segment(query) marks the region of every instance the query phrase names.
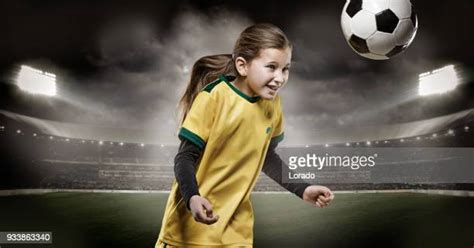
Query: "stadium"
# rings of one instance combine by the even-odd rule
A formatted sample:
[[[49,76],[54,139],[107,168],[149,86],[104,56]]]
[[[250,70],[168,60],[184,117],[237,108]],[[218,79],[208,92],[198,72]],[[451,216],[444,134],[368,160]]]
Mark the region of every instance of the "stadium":
[[[174,157],[177,152],[177,146],[152,143],[147,143],[146,137],[142,137],[130,130],[102,127],[83,126],[75,124],[44,120],[0,110],[0,124],[2,147],[2,189],[64,189],[149,190],[168,191],[174,177],[173,166]],[[297,154],[292,150],[329,150],[335,148],[383,148],[424,148],[447,147],[473,147],[473,135],[470,129],[474,123],[474,108],[457,113],[413,123],[377,128],[379,132],[389,134],[383,139],[362,139],[350,142],[332,143],[281,147],[280,152],[284,158],[289,154]],[[468,183],[425,185],[411,184],[376,185],[356,185],[348,184],[334,185],[333,187],[340,190],[369,189],[435,188],[440,189],[461,189],[472,190],[472,184]],[[256,191],[282,191],[281,187],[263,174],[256,187]],[[433,158],[423,163],[432,167],[438,158]],[[397,162],[411,164],[410,159],[397,158]],[[425,156],[413,152],[412,159],[421,159]],[[422,168],[423,164],[417,163],[418,168]],[[379,135],[371,131],[370,135]],[[417,133],[412,132],[419,129]],[[429,155],[424,155],[429,159]]]
[[[154,232],[159,229],[159,220],[174,176],[173,161],[178,146],[151,142],[149,136],[135,130],[77,124],[41,119],[3,110],[0,113],[0,129],[2,153],[2,164],[0,176],[3,214],[2,229],[22,231],[34,230],[48,230],[54,233],[54,247],[100,247],[109,246],[112,239],[112,247],[143,247],[152,245]],[[279,147],[279,153],[284,157],[308,150],[313,151],[329,151],[336,148],[348,149],[381,148],[408,148],[411,152],[381,168],[381,175],[392,175],[401,169],[411,175],[398,182],[357,182],[364,171],[355,171],[344,174],[342,182],[333,178],[328,170],[321,172],[319,180],[328,177],[327,185],[336,190],[338,197],[357,205],[360,197],[380,207],[379,213],[366,213],[369,220],[358,220],[359,216],[354,216],[352,220],[370,225],[365,230],[357,229],[359,233],[340,233],[343,242],[359,243],[363,245],[373,245],[386,239],[402,242],[420,242],[416,237],[411,240],[394,238],[393,230],[371,229],[378,227],[377,220],[384,211],[401,211],[389,206],[384,206],[385,202],[406,201],[412,203],[402,211],[419,211],[430,204],[447,204],[448,198],[456,208],[457,215],[451,217],[446,208],[437,209],[436,214],[446,214],[440,221],[449,221],[459,217],[457,227],[466,226],[453,232],[465,231],[471,228],[468,219],[472,217],[466,207],[472,204],[473,177],[472,157],[467,167],[459,168],[451,161],[451,169],[442,168],[445,164],[436,165],[441,160],[450,159],[450,155],[434,156],[425,150],[432,148],[472,148],[474,144],[472,128],[474,124],[474,109],[467,109],[456,113],[424,120],[394,125],[387,125],[367,130],[360,129],[351,137],[347,131],[339,130],[335,133],[315,139],[329,143],[291,145]],[[262,173],[255,188],[255,200],[257,211],[269,202],[273,205],[281,201],[296,201],[283,188]],[[291,247],[291,244],[277,242],[257,229],[257,244],[266,247]],[[460,170],[465,176],[439,182],[429,178],[437,170],[444,175]],[[425,224],[431,223],[432,213],[420,213],[409,220],[394,221],[396,225],[403,225],[404,221],[421,221]],[[316,241],[294,229],[287,230],[301,240],[300,246],[311,245]],[[271,210],[280,212],[282,222],[291,222],[291,218],[283,217],[288,208],[283,207]],[[269,214],[256,221],[264,226],[273,221]],[[129,236],[127,241],[116,239],[114,235],[121,235],[125,230]],[[331,245],[336,241],[328,238],[315,244]],[[313,213],[299,213],[298,218],[309,218]],[[148,223],[147,217],[139,214],[154,216],[155,221]],[[365,240],[355,239],[363,234],[368,235]],[[382,236],[372,236],[375,231],[382,232]],[[341,203],[339,211],[348,208]],[[140,225],[141,231],[134,230],[134,226]],[[469,240],[458,239],[459,245]],[[105,232],[104,228],[108,229],[110,224],[113,230]],[[311,222],[300,221],[306,225],[311,226]],[[405,228],[395,226],[391,223],[389,228]],[[62,222],[62,218],[68,218],[67,224]],[[141,232],[148,233],[148,237],[141,236]],[[71,238],[75,240],[74,245],[69,244]],[[116,211],[125,211],[122,213],[112,214]],[[328,222],[323,216],[316,216]],[[432,243],[435,247],[441,243]]]
[[[132,15],[127,5],[119,3],[108,12],[110,6],[70,2],[57,5],[58,13],[52,3],[43,7],[25,0],[22,6],[6,3],[6,9],[27,11],[35,17],[53,16],[36,26],[25,16],[11,14],[6,42],[0,49],[6,53],[0,64],[0,247],[153,247],[157,239],[171,186],[175,179],[174,160],[178,150],[177,125],[173,111],[189,75],[189,66],[206,51],[217,53],[230,47],[229,39],[251,20],[278,22],[279,15],[261,13],[256,6],[232,1],[221,5],[203,1],[196,3],[132,3],[138,14]],[[471,44],[472,38],[466,26],[423,25],[429,20],[442,22],[431,12],[442,8],[420,0],[418,37],[406,52],[385,62],[363,60],[352,53],[341,33],[334,39],[313,33],[313,24],[320,30],[332,30],[343,6],[335,3],[308,3],[301,1],[294,4],[274,3],[274,13],[285,9],[300,19],[280,23],[295,38],[294,77],[281,94],[285,111],[285,139],[277,148],[278,155],[291,166],[282,169],[283,181],[298,183],[303,178],[292,179],[290,175],[312,175],[306,182],[328,186],[337,196],[329,208],[318,209],[300,200],[262,172],[251,195],[255,214],[254,247],[472,247],[474,231],[474,96],[473,67],[469,51],[460,50],[458,43]],[[1,236],[7,233],[47,232],[53,237],[51,243],[8,243]],[[66,36],[35,35],[39,45],[33,46],[27,38],[46,25]],[[458,35],[454,45],[438,44],[430,38],[442,39],[448,31]],[[77,23],[69,23],[63,13],[76,13],[75,8],[90,10],[89,15],[78,15]],[[350,158],[372,156],[374,163],[371,167]],[[141,17],[152,13],[166,28]],[[343,161],[346,157],[352,166],[333,166],[329,161]],[[90,51],[91,42],[96,39],[99,45]],[[217,8],[225,16],[213,14]]]

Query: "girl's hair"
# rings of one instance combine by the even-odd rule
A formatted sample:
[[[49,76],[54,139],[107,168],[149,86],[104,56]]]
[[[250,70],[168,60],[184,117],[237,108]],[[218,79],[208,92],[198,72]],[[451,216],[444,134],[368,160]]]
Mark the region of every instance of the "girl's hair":
[[[246,28],[240,35],[235,44],[232,54],[223,54],[206,56],[197,60],[193,66],[189,82],[185,91],[178,104],[180,114],[180,125],[183,122],[197,94],[208,84],[215,80],[221,75],[228,75],[240,77],[235,67],[234,59],[238,57],[243,57],[249,63],[255,58],[259,56],[259,52],[263,49],[272,48],[280,49],[293,48],[291,43],[281,29],[272,24],[263,23],[256,24]]]

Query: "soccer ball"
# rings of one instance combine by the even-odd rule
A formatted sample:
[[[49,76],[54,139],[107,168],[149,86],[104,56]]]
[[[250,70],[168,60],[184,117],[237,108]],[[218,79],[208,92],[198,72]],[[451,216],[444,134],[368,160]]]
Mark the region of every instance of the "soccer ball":
[[[410,0],[347,0],[344,6],[341,16],[341,25],[343,33],[350,47],[358,54],[369,59],[380,60],[387,59],[403,51],[408,47],[415,37],[418,26],[417,17]]]

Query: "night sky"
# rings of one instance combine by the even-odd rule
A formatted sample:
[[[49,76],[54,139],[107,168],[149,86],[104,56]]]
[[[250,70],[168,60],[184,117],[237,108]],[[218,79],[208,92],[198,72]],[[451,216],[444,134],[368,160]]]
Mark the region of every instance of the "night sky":
[[[0,2],[0,23],[2,34],[0,41],[0,69],[2,97],[0,108],[45,119],[140,129],[153,129],[168,133],[176,132],[176,105],[189,77],[189,70],[196,59],[206,55],[232,52],[233,45],[240,32],[249,25],[259,22],[270,22],[282,28],[294,44],[293,63],[288,84],[281,92],[285,113],[287,131],[320,130],[329,127],[348,128],[359,125],[384,125],[426,119],[474,107],[473,98],[474,38],[471,18],[474,2],[470,0],[438,1],[412,1],[418,16],[419,28],[413,43],[405,52],[386,61],[372,61],[356,55],[346,43],[340,27],[340,15],[345,1],[107,1],[27,1],[17,0]],[[57,74],[58,96],[54,99],[16,93],[13,85],[21,63]],[[464,83],[453,93],[421,99],[417,96],[418,74],[454,63]]]

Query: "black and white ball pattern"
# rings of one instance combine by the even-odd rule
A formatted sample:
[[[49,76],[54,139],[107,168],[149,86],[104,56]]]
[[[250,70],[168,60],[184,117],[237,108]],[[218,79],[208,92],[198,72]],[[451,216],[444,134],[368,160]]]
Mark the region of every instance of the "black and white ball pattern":
[[[418,26],[417,17],[410,0],[347,0],[344,6],[341,16],[341,26],[345,37],[350,47],[357,53],[362,56],[370,59],[381,60],[387,59],[403,51],[408,47],[415,37]]]

